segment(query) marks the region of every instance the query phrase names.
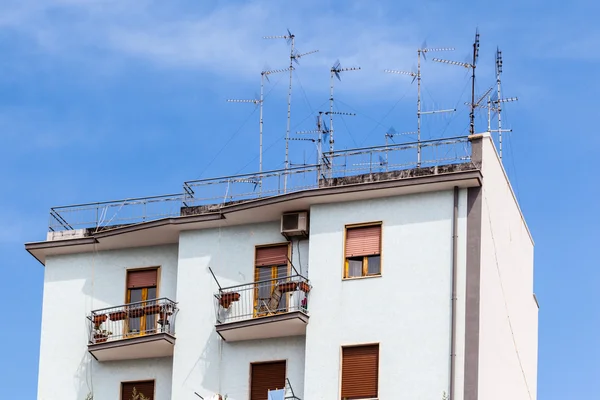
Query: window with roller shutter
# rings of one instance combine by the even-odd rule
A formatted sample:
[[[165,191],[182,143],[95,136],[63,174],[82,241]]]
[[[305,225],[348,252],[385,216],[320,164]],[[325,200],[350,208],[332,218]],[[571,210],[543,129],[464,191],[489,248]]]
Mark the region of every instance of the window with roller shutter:
[[[286,382],[286,361],[277,361],[275,362],[255,363],[251,364],[251,381],[250,400],[268,400],[268,390],[284,389]]]
[[[351,278],[381,275],[381,237],[382,227],[381,223],[368,224],[370,225],[352,226],[346,226],[344,278]]]
[[[378,397],[379,352],[379,344],[372,345],[356,346],[342,348],[342,369],[341,400],[367,399],[373,399]]]
[[[133,400],[131,399],[140,400],[146,398],[149,400],[154,400],[154,394],[155,382],[152,380],[148,381],[126,382],[121,383],[121,400]]]

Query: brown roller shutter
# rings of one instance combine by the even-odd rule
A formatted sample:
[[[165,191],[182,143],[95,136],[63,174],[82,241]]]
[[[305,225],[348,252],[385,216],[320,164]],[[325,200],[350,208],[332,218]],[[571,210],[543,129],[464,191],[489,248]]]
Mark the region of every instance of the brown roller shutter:
[[[268,266],[287,265],[288,261],[288,245],[283,245],[279,246],[261,247],[256,248],[256,259],[255,266]]]
[[[342,399],[353,399],[378,398],[378,377],[379,355],[379,345],[368,345],[362,346],[346,347],[342,349]]]
[[[250,400],[268,400],[268,390],[283,389],[285,388],[286,380],[286,361],[278,361],[275,362],[251,364],[251,393]]]
[[[348,257],[364,256],[380,254],[381,232],[381,225],[374,225],[370,226],[347,228],[346,235],[346,249],[345,256]]]
[[[138,394],[142,394],[150,400],[154,400],[154,381],[142,381],[138,382],[126,382],[122,383],[121,388],[121,400],[131,400],[133,396],[133,389],[135,388]]]
[[[157,269],[149,269],[147,270],[129,270],[127,274],[127,288],[130,289],[134,288],[153,287],[157,286]]]

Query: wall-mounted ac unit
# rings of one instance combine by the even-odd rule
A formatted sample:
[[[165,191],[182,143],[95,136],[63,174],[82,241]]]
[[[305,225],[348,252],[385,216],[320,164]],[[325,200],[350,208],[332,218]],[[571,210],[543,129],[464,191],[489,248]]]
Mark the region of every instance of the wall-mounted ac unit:
[[[287,238],[295,236],[301,236],[308,237],[308,211],[300,211],[298,212],[290,212],[282,214],[281,221],[281,234]]]

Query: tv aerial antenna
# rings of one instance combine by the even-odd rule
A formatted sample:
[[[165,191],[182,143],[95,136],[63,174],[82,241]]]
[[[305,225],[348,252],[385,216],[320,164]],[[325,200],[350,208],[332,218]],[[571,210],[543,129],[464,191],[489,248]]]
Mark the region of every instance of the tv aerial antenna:
[[[428,48],[426,42],[424,42],[421,47],[422,48],[417,49],[418,60],[417,65],[417,72],[411,71],[392,70],[388,69],[384,70],[384,72],[395,74],[404,75],[412,77],[412,84],[416,79],[417,83],[417,138],[417,167],[420,167],[421,161],[421,148],[420,144],[421,138],[421,115],[441,113],[453,112],[457,109],[437,110],[422,112],[421,107],[421,56],[426,62],[426,54],[429,52],[452,51],[456,49],[451,47],[435,48]],[[386,141],[388,136],[386,132]]]
[[[333,170],[333,162],[334,140],[334,136],[333,115],[344,115],[353,116],[357,114],[352,113],[340,112],[336,112],[333,110],[334,100],[334,86],[335,78],[341,81],[341,73],[351,71],[357,71],[361,69],[360,67],[341,67],[340,61],[338,59],[331,68],[330,71],[330,98],[329,100],[330,104],[329,111],[324,114],[329,115],[330,122],[329,127],[329,154],[332,158],[329,161],[330,172]]]
[[[497,120],[498,124],[495,132],[498,132],[499,146],[499,156],[502,161],[502,132],[512,132],[512,129],[503,129],[501,116],[502,106],[503,103],[518,101],[518,97],[501,98],[501,79],[503,62],[502,58],[502,54],[501,50],[497,47],[496,56],[496,73],[497,95],[497,99],[491,102],[494,107],[497,114]]]
[[[385,134],[385,144],[386,148],[385,155],[385,161],[386,171],[387,173],[388,159],[388,151],[389,153],[388,147],[389,141],[390,139],[393,143],[394,141],[394,137],[399,136],[410,135],[414,135],[417,133],[415,132],[403,132],[401,133],[397,132],[393,126],[391,126],[387,131]]]
[[[323,118],[324,112],[320,111],[316,117],[316,129],[307,131],[299,131],[295,133],[300,134],[311,134],[316,135],[316,139],[295,139],[300,140],[310,141],[316,143],[317,151],[317,165],[319,180],[322,175],[322,165],[324,164],[328,165],[328,159],[327,163],[323,156],[322,143],[327,140],[327,136],[330,133],[329,128],[326,124]]]
[[[474,117],[476,105],[475,98],[475,80],[476,66],[479,54],[480,40],[480,34],[477,28],[475,35],[475,37],[472,47],[473,45],[472,59],[470,63],[453,61],[449,60],[434,58],[431,60],[438,62],[452,65],[461,66],[471,70],[471,92],[470,115],[469,114],[470,122],[470,133],[472,136],[475,132],[474,121]]]
[[[260,91],[260,95],[258,99],[228,99],[227,102],[240,103],[246,103],[253,104],[259,107],[259,177],[259,196],[262,191],[262,182],[263,160],[263,115],[264,93],[264,80],[269,81],[269,75],[277,73],[285,72],[289,69],[280,69],[270,70],[266,68],[265,70],[261,71]]]
[[[289,60],[290,58],[289,71],[289,83],[287,99],[288,103],[286,131],[285,159],[284,166],[285,171],[284,176],[284,194],[287,190],[287,178],[289,166],[289,146],[291,122],[291,108],[292,86],[293,79],[294,63],[298,64],[298,60],[304,56],[318,52],[318,50],[314,50],[306,53],[298,53],[295,47],[295,35],[288,29],[286,35],[268,36],[262,37],[265,39],[285,39],[290,46],[290,53]]]

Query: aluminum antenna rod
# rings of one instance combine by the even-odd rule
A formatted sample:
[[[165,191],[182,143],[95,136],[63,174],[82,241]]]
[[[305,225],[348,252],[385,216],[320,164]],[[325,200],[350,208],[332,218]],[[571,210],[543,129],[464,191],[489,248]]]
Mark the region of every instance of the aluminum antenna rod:
[[[502,132],[511,132],[511,129],[502,129],[502,125],[501,114],[502,109],[501,104],[505,102],[509,102],[518,101],[518,98],[514,97],[503,99],[501,96],[501,78],[503,62],[502,57],[502,53],[497,47],[496,58],[496,72],[497,94],[497,100],[492,102],[496,105],[496,109],[498,117],[498,129],[497,129],[499,141],[499,156],[502,161]]]
[[[260,93],[259,99],[248,100],[246,99],[228,99],[227,102],[242,103],[249,103],[254,104],[259,106],[259,172],[260,176],[259,183],[259,197],[262,192],[262,182],[263,160],[263,115],[264,93],[264,82],[265,78],[268,82],[268,76],[275,73],[279,73],[287,71],[287,69],[279,69],[275,70],[265,70],[261,72]]]
[[[384,72],[412,76],[413,80],[417,79],[417,142],[421,142],[421,116],[424,114],[432,114],[446,112],[452,112],[456,111],[455,109],[441,110],[425,112],[421,112],[421,55],[426,61],[426,53],[430,52],[449,51],[454,51],[454,47],[438,48],[427,48],[426,44],[424,43],[421,48],[417,49],[418,60],[417,67],[417,73],[397,70],[384,70]],[[421,161],[421,148],[419,144],[417,147],[417,167],[420,167]]]
[[[467,63],[454,61],[435,58],[431,59],[434,61],[451,65],[461,66],[471,70],[472,72],[471,81],[472,79],[471,92],[471,99],[470,122],[470,133],[471,135],[475,133],[474,121],[475,105],[475,72],[477,60],[478,60],[480,43],[480,35],[478,29],[476,31],[475,38],[473,44],[472,63]]]
[[[295,49],[295,35],[291,33],[289,29],[287,31],[287,35],[271,36],[265,36],[264,39],[284,39],[291,45],[290,52],[289,78],[288,99],[288,109],[287,114],[285,154],[284,169],[285,169],[284,178],[284,194],[287,190],[287,171],[289,168],[289,146],[291,123],[291,99],[292,95],[293,67],[293,62],[297,63],[299,58],[317,52],[318,50],[313,51],[302,54],[298,54]]]
[[[334,134],[333,119],[333,115],[337,114],[344,115],[352,115],[349,113],[338,113],[333,111],[334,91],[334,78],[337,77],[341,81],[340,73],[348,71],[356,71],[361,69],[360,67],[356,67],[342,68],[339,59],[332,67],[330,71],[330,109],[328,113],[327,113],[330,117],[330,124],[329,128],[330,138],[329,137],[330,152],[334,152]]]

